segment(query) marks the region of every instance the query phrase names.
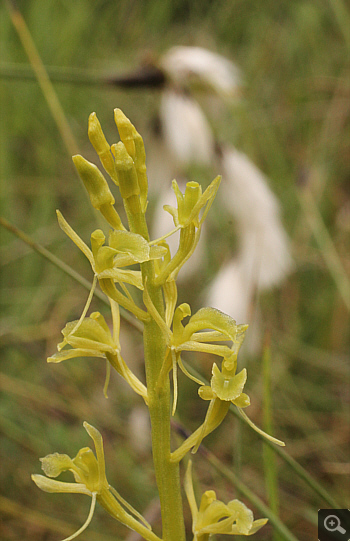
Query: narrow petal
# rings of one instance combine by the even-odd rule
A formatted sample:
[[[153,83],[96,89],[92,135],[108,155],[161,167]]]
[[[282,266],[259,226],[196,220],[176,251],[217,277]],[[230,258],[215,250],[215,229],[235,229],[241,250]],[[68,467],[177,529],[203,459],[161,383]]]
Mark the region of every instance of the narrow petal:
[[[248,534],[249,535],[250,535],[254,534],[268,522],[268,519],[264,519],[266,518],[262,519],[259,519],[254,521],[252,526]]]
[[[115,355],[111,355],[107,354],[107,358],[111,364],[117,371],[126,381],[135,392],[141,396],[145,401],[147,405],[148,402],[147,389],[144,384],[140,381],[130,369],[125,362],[118,351]]]
[[[192,340],[183,343],[175,349],[179,351],[193,351],[213,354],[223,357],[231,354],[231,350],[228,346],[215,344],[208,344],[199,342]]]
[[[74,348],[88,349],[91,351],[100,352],[100,353],[104,352],[115,353],[116,349],[113,345],[105,344],[107,343],[97,341],[92,339],[74,336],[69,336],[66,341],[70,345]]]
[[[204,382],[189,373],[185,367],[182,362],[181,356],[178,353],[177,357],[177,361],[179,366],[182,371],[188,378],[197,383],[200,385],[204,385]]]
[[[155,321],[159,327],[162,331],[168,341],[172,340],[172,333],[170,329],[155,307],[150,296],[148,291],[146,283],[143,294],[143,299],[144,303],[147,308],[149,314]]]
[[[223,505],[225,509],[223,514],[221,512],[216,519],[213,514],[207,522],[211,523],[222,518],[227,515],[227,510],[225,505],[221,502],[217,501],[216,493],[212,489],[204,492],[202,496],[200,505],[199,510],[199,514],[203,515],[208,513],[210,507],[212,507],[212,503],[215,506],[219,503],[220,509]],[[208,515],[211,515],[210,511]]]
[[[110,380],[111,368],[111,366],[107,359],[106,361],[106,372],[105,381],[103,389],[103,393],[105,398],[108,399],[108,388]]]
[[[165,320],[168,327],[170,328],[174,314],[175,309],[177,301],[177,288],[175,280],[170,280],[164,283],[163,289],[165,304],[166,307],[165,312]]]
[[[252,428],[258,433],[273,443],[280,446],[285,446],[284,442],[273,437],[269,435],[259,428],[254,424],[240,407],[238,407],[238,409],[241,415]]]
[[[134,286],[143,291],[144,285],[143,287],[141,272],[132,270],[124,270],[117,268],[110,268],[112,269],[107,269],[98,274],[99,279],[109,278],[119,283],[123,282]]]
[[[188,465],[186,471],[184,482],[184,487],[186,495],[190,508],[192,516],[193,526],[193,532],[195,527],[197,519],[198,513],[198,509],[194,493],[192,475],[192,462],[193,461],[189,460]]]
[[[78,357],[96,357],[105,358],[104,353],[95,350],[80,348],[71,349],[65,350],[58,352],[51,356],[47,358],[47,362],[52,363],[59,363],[65,360]]]
[[[116,489],[110,485],[109,484],[109,489],[118,501],[132,514],[139,520],[143,523],[148,530],[152,530],[152,527],[142,515],[141,513],[140,513],[119,494]]]
[[[91,303],[96,286],[97,282],[97,277],[98,276],[94,275],[93,281],[90,292],[82,313],[80,318],[73,330],[72,329],[71,334],[74,334],[85,318]]]
[[[86,487],[84,484],[63,482],[48,478],[42,475],[38,474],[34,474],[30,477],[40,489],[46,492],[51,493],[72,493],[85,494],[91,496],[92,494]]]
[[[96,451],[99,475],[99,479],[100,489],[107,483],[105,472],[105,463],[103,445],[103,441],[101,433],[95,428],[87,422],[84,422],[83,425],[89,436],[93,439]]]
[[[88,247],[71,227],[66,221],[63,216],[59,210],[56,211],[60,228],[66,233],[66,234],[76,245],[84,254],[90,262],[94,269],[94,261],[92,251]]]
[[[169,205],[165,205],[164,204],[163,209],[171,215],[173,219],[174,223],[176,227],[175,228],[168,236],[177,230],[180,226],[178,216],[178,210],[173,207]],[[167,237],[163,235],[162,239]]]
[[[221,177],[217,176],[211,183],[204,192],[196,204],[193,208],[189,218],[188,222],[192,221],[196,216],[198,216],[202,208],[206,205],[203,213],[199,223],[201,225],[205,219],[208,213],[213,202],[219,187],[221,181]]]
[[[203,342],[205,343],[215,341],[223,341],[230,340],[229,336],[219,331],[204,331],[202,332],[196,332],[192,334],[191,339],[194,341],[199,342]]]

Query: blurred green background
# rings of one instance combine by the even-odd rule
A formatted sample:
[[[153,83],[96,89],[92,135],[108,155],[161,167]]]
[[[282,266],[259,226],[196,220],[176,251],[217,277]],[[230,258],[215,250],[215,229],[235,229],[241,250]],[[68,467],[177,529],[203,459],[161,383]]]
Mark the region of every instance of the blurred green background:
[[[334,253],[343,270],[342,284],[349,280],[350,200],[349,179],[350,132],[349,127],[350,99],[350,9],[343,0],[228,0],[224,1],[112,0],[29,0],[17,2],[45,66],[56,66],[69,73],[71,67],[115,74],[134,69],[146,53],[161,56],[171,45],[199,45],[229,57],[242,69],[245,84],[242,98],[215,131],[247,153],[269,178],[271,187],[280,200],[286,229],[291,241],[296,268],[279,289],[258,298],[265,327],[271,335],[271,393],[274,434],[287,442],[287,451],[344,507],[349,505],[349,315],[340,291],[338,269],[334,269]],[[49,366],[45,358],[55,351],[64,324],[80,315],[88,292],[2,227],[1,232],[1,373],[0,381],[1,531],[2,540],[28,539],[59,540],[73,532],[86,518],[89,502],[77,495],[45,495],[30,481],[30,473],[39,472],[38,458],[55,451],[74,455],[82,446],[91,445],[81,425],[84,419],[98,427],[104,435],[108,480],[138,509],[157,519],[156,493],[149,451],[130,438],[130,427],[142,404],[113,375],[107,401],[102,395],[105,367],[99,360],[89,359]],[[58,228],[55,211],[58,207],[75,230],[86,240],[97,223],[47,104],[36,81],[9,76],[8,66],[29,63],[13,24],[6,2],[0,6],[1,33],[0,128],[1,214],[88,279],[92,278],[88,263]],[[283,460],[270,454],[264,463],[261,442],[252,431],[231,418],[207,440],[209,449],[267,503],[269,463],[278,473],[279,516],[298,540],[316,540],[317,509],[330,506],[309,488]],[[149,142],[159,103],[159,91],[150,89],[127,90],[95,84],[76,85],[69,83],[53,83],[81,154],[96,162],[87,137],[87,119],[90,111],[96,111],[109,141],[118,140],[112,113],[114,107],[122,108]],[[262,353],[245,360],[249,373],[247,392],[253,401],[248,413],[257,424],[262,425],[263,397]],[[198,454],[195,466],[202,488],[214,488],[224,502],[239,496],[237,489]],[[195,428],[205,412],[193,386],[180,379],[179,420],[190,429]],[[98,508],[90,527],[80,539],[127,539],[128,532]],[[122,330],[126,357],[142,373],[142,352],[140,335],[125,323]],[[227,255],[233,241],[213,207],[210,220],[211,234],[228,240],[221,256]],[[256,535],[261,539],[282,539],[269,524]],[[196,307],[193,284],[179,295]],[[207,283],[217,270],[217,262],[207,265],[202,283]],[[103,304],[95,298],[93,308],[108,314]],[[262,514],[243,497],[258,519]],[[316,207],[309,207],[307,194],[311,194]],[[316,240],[311,224],[320,232]],[[198,358],[196,368],[205,371]]]

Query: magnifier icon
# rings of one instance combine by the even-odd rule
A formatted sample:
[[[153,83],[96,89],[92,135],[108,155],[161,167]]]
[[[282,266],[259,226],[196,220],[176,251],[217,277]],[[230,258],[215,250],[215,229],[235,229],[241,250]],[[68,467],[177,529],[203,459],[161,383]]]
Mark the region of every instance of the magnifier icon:
[[[328,531],[333,532],[338,531],[342,534],[346,534],[346,530],[341,526],[340,518],[335,515],[329,515],[325,518],[324,522],[324,526]]]

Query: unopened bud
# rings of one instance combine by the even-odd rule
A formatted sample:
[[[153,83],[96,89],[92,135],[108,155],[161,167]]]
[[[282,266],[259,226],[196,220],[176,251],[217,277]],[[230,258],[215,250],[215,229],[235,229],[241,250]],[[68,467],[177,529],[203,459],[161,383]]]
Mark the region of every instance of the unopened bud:
[[[97,117],[95,111],[89,115],[88,130],[88,135],[91,143],[98,155],[103,166],[106,171],[110,176],[114,182],[118,183],[113,157],[111,153],[110,146],[107,141],[103,132],[99,121]]]
[[[148,182],[146,170],[146,156],[144,144],[143,140],[140,134],[135,130],[134,142],[135,144],[135,156],[134,161],[138,178],[138,181],[140,189],[140,200],[142,212],[145,213],[147,206],[148,186]]]
[[[124,144],[127,151],[129,155],[133,158],[135,157],[135,148],[134,137],[136,130],[134,126],[126,116],[120,109],[116,108],[114,111],[114,117],[118,130],[121,140]]]
[[[187,182],[186,186],[181,213],[179,207],[179,219],[180,223],[184,222],[188,219],[190,215],[192,210],[202,194],[202,190],[200,185],[196,182]],[[197,228],[199,226],[196,224]]]
[[[115,200],[110,190],[106,180],[98,168],[93,164],[89,162],[79,155],[75,155],[73,159],[74,164],[89,194],[92,206],[97,209],[106,204],[114,204]]]
[[[115,165],[118,177],[120,193],[124,200],[132,196],[140,194],[140,188],[138,183],[138,179],[134,163],[127,151],[124,143],[120,141],[119,143],[112,145],[111,149],[115,157]]]

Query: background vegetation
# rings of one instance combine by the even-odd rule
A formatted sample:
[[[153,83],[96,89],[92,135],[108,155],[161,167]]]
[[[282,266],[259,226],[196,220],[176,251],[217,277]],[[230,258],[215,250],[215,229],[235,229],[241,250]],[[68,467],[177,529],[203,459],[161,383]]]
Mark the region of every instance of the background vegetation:
[[[219,132],[251,157],[267,175],[283,209],[285,227],[291,239],[296,269],[279,289],[257,300],[263,314],[264,329],[271,335],[271,348],[265,350],[265,358],[270,357],[270,379],[274,434],[287,442],[287,450],[344,508],[349,502],[349,366],[347,360],[349,317],[341,292],[350,269],[349,246],[350,229],[349,154],[350,149],[349,90],[350,11],[344,0],[225,0],[218,2],[191,0],[116,1],[106,0],[29,0],[17,2],[45,65],[58,66],[67,74],[72,67],[118,73],[135,68],[146,51],[158,56],[175,44],[200,45],[228,56],[241,67],[246,83],[240,105],[233,108]],[[86,516],[88,504],[82,497],[43,494],[30,480],[30,473],[39,471],[38,457],[54,451],[72,454],[87,443],[81,421],[88,420],[104,433],[109,479],[133,505],[158,521],[154,482],[148,447],[138,445],[141,435],[130,439],[130,427],[142,402],[130,394],[117,377],[112,378],[108,401],[103,398],[104,365],[93,358],[52,367],[44,359],[55,350],[64,324],[80,315],[87,290],[2,228],[0,261],[2,277],[1,310],[0,446],[1,460],[1,539],[60,539],[74,531]],[[7,70],[14,63],[29,64],[4,2],[0,8],[1,87],[0,162],[2,215],[90,280],[89,264],[58,228],[55,212],[57,207],[85,240],[97,223],[53,118],[37,82],[18,78]],[[207,442],[217,457],[266,502],[277,494],[271,474],[273,466],[278,477],[279,516],[298,540],[316,540],[317,509],[330,506],[279,457],[262,453],[263,445],[256,435],[231,418]],[[77,85],[70,82],[54,85],[80,151],[89,159],[96,160],[87,139],[87,116],[96,110],[108,138],[117,138],[111,110],[120,106],[150,142],[160,94],[154,90],[123,90],[96,84]],[[248,359],[250,416],[261,425],[264,400],[263,353]],[[196,470],[203,487],[217,487],[218,496],[227,501],[238,496],[237,488],[199,456]],[[99,509],[83,539],[123,540],[128,533]],[[193,428],[204,413],[192,387],[182,382],[179,418],[186,427]],[[228,256],[235,241],[214,206],[209,219],[212,238],[226,238],[216,258]],[[139,334],[125,323],[123,337],[126,358],[143,368]],[[208,283],[218,266],[207,264],[201,285]],[[271,524],[258,533],[259,539],[273,539]],[[205,373],[205,359],[196,359],[198,369]],[[104,304],[94,299],[94,308],[104,311]],[[192,296],[190,290],[181,294],[181,300]],[[345,273],[339,276],[338,262]],[[253,506],[257,518],[263,515]]]

